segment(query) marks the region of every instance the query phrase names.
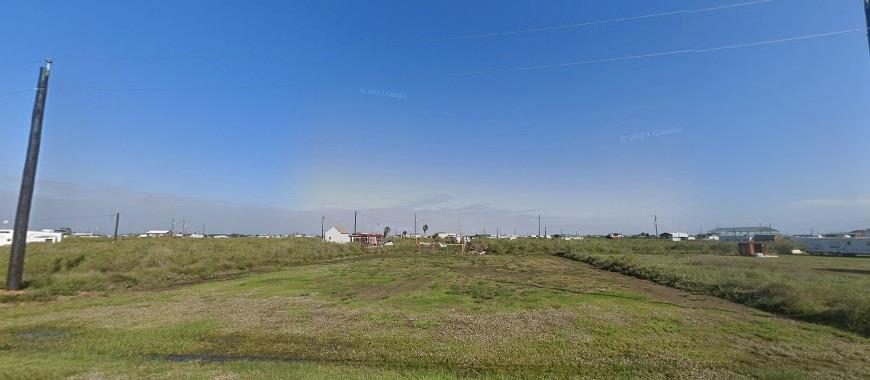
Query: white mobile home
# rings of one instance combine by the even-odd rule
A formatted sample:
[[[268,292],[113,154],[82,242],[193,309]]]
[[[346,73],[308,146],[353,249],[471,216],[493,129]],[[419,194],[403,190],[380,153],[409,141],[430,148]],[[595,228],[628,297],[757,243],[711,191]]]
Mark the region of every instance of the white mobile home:
[[[866,237],[852,237],[845,236],[841,237],[796,237],[794,239],[805,244],[807,253],[831,255],[870,256],[870,238]]]
[[[690,236],[688,233],[680,232],[666,232],[661,234],[660,233],[660,238],[665,239],[669,239],[673,241],[676,241],[689,240]]]

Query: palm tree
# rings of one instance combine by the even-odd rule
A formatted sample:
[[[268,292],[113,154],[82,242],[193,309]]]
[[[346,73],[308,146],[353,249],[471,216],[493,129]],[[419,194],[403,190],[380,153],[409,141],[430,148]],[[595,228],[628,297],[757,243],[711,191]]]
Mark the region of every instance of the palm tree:
[[[424,224],[424,226],[422,227],[424,234],[425,237],[427,233],[427,232],[429,229],[429,228],[428,224]]]

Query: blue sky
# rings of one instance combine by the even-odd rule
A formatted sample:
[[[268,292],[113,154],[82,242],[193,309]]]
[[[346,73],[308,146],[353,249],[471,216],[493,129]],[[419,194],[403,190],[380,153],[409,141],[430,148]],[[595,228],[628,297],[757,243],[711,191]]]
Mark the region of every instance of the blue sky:
[[[0,161],[0,220],[13,218],[39,59],[54,58],[34,215],[36,226],[106,230],[105,219],[52,219],[123,212],[127,231],[166,227],[172,217],[212,226],[214,232],[319,232],[321,215],[346,226],[353,209],[360,209],[363,228],[408,229],[415,211],[436,230],[456,230],[461,219],[466,230],[536,232],[536,215],[541,212],[550,230],[589,233],[650,231],[652,214],[658,214],[663,228],[693,232],[703,227],[769,224],[793,233],[870,227],[870,153],[870,59],[865,32],[853,32],[759,46],[530,70],[512,69],[694,49],[699,50],[865,28],[861,0],[777,0],[707,12],[690,12],[572,28],[476,38],[459,37],[736,4],[751,0],[654,1],[650,0],[590,1],[290,1],[8,1],[0,18],[0,33],[4,42],[0,59]]]

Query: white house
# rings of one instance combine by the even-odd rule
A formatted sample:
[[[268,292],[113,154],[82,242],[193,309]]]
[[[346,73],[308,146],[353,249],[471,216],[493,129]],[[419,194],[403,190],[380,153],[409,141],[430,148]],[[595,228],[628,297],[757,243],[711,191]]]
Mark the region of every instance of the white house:
[[[161,237],[170,236],[170,231],[166,230],[150,230],[152,231],[148,231],[145,233],[146,237]]]
[[[63,234],[58,232],[34,231],[27,231],[27,236],[26,243],[45,242],[56,243],[61,242],[63,238]],[[12,245],[13,230],[0,230],[0,246]]]
[[[351,236],[346,230],[338,226],[334,226],[325,232],[323,237],[326,242],[338,243],[343,244],[351,242]]]

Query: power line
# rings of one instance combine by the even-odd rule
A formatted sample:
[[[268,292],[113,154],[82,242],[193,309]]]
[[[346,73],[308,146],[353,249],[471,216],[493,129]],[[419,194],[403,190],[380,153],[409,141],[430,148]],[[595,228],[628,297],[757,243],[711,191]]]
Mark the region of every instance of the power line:
[[[99,215],[84,216],[80,216],[58,217],[45,218],[35,219],[31,219],[31,221],[36,222],[52,221],[69,220],[95,219],[100,218],[115,217],[116,213]]]
[[[748,2],[726,5],[702,8],[676,10],[642,15],[615,18],[584,22],[541,27],[508,31],[464,35],[406,42],[395,43],[390,45],[399,45],[415,43],[423,43],[442,42],[469,39],[485,38],[549,31],[578,28],[590,26],[624,22],[659,17],[712,12],[728,9],[758,5],[772,2],[775,0],[758,0]]]
[[[18,62],[12,62],[0,63],[0,68],[16,67],[30,66],[36,64],[40,64],[44,62],[44,60],[34,60],[36,61]]]
[[[685,49],[611,58],[594,59],[581,61],[553,64],[507,68],[490,70],[477,71],[453,74],[456,76],[466,76],[497,73],[538,70],[592,64],[615,62],[675,55],[698,54],[727,50],[768,45],[820,38],[868,30],[865,28],[855,28],[851,29],[822,33],[804,35],[786,38],[723,46],[711,48],[699,49]]]

